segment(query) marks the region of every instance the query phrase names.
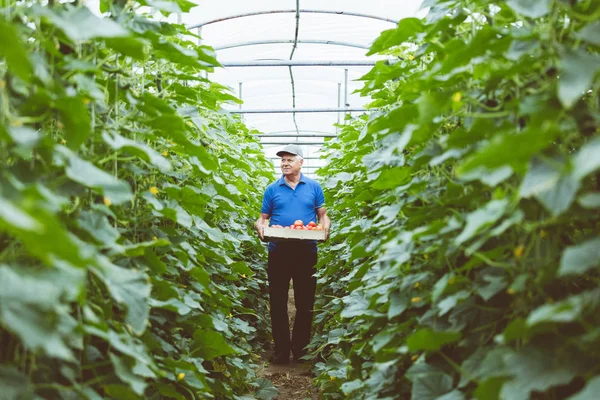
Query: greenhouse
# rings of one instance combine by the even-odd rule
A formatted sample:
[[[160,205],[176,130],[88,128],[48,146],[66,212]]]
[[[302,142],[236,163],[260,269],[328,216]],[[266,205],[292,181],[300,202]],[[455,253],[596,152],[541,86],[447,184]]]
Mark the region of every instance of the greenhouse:
[[[600,391],[600,4],[598,0],[382,0],[366,1],[50,0],[4,0],[0,10],[0,400],[111,399],[225,399],[596,400]]]

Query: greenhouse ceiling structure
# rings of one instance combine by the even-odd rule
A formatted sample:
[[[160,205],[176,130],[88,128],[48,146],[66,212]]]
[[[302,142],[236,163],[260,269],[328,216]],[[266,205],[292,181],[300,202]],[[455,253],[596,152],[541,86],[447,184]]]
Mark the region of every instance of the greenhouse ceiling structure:
[[[318,158],[320,148],[325,139],[336,135],[335,123],[343,123],[345,113],[356,115],[364,112],[370,100],[353,92],[362,86],[360,79],[380,57],[367,57],[368,48],[381,31],[394,28],[398,20],[406,17],[426,14],[420,7],[422,0],[385,1],[341,0],[327,2],[312,0],[269,0],[255,1],[233,0],[217,2],[202,0],[189,13],[173,16],[202,38],[203,43],[213,47],[223,68],[216,68],[210,79],[230,87],[244,104],[225,106],[231,113],[241,113],[246,124],[260,132],[261,140],[267,156],[273,159],[275,168],[278,172],[277,150],[287,143],[302,143],[305,159],[303,171],[310,176],[327,161]]]

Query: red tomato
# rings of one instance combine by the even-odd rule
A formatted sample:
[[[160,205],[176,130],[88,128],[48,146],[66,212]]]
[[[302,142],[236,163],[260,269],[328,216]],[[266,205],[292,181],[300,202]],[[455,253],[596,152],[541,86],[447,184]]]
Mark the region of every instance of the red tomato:
[[[304,224],[302,220],[297,220],[294,222],[294,226],[300,226],[300,227],[304,226]]]
[[[308,226],[313,227],[317,226],[315,222],[314,221],[310,221],[308,224]]]

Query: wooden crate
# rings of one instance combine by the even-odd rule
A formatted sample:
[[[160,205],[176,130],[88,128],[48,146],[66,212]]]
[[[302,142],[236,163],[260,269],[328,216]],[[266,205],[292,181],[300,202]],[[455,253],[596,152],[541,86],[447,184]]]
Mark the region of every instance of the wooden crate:
[[[266,240],[310,240],[325,241],[325,231],[321,230],[301,230],[281,228],[264,227],[264,236]]]

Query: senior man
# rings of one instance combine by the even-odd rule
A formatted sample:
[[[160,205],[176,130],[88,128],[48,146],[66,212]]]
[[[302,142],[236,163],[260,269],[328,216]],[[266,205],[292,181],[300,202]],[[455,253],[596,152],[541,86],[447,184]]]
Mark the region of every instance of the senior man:
[[[290,350],[296,362],[302,362],[301,358],[307,353],[305,348],[310,342],[311,330],[316,287],[315,268],[317,261],[317,247],[315,241],[281,241],[268,243],[268,275],[272,330],[275,347],[275,351],[271,361],[276,364],[289,364]],[[272,225],[290,226],[297,220],[302,220],[305,225],[312,221],[321,223],[327,240],[331,223],[326,213],[323,191],[318,182],[303,175],[301,171],[304,160],[300,146],[289,144],[276,154],[281,160],[282,177],[268,186],[264,194],[260,217],[254,224],[260,238],[264,241],[263,231],[268,219]],[[290,280],[293,280],[294,297],[296,313],[291,342],[290,337],[287,303]]]

